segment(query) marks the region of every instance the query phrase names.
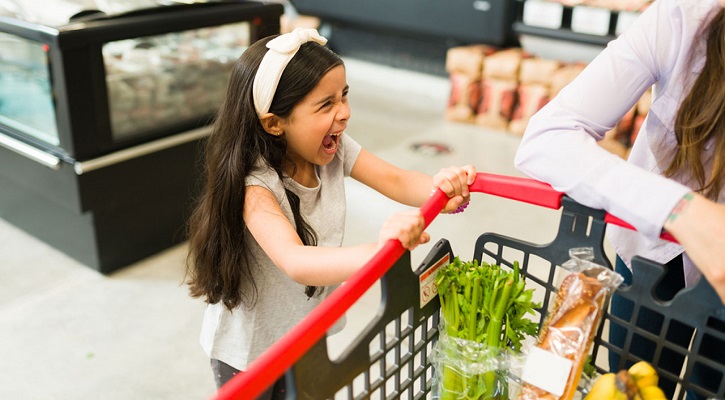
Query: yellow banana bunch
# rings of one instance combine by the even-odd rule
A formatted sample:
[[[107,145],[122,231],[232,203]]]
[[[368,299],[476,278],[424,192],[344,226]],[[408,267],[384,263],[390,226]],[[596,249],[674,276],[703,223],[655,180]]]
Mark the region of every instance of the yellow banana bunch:
[[[631,366],[628,370],[627,370],[631,378],[634,380],[637,387],[641,388],[655,386],[653,387],[658,387],[658,375],[655,369],[649,363],[644,361],[641,361]]]
[[[585,400],[628,400],[626,388],[623,388],[620,382],[618,382],[617,375],[613,373],[608,373],[599,377],[595,382],[590,391],[585,398]]]
[[[633,398],[636,400],[667,400],[666,396],[662,389],[657,386],[648,386],[639,389],[638,394]]]
[[[617,373],[607,373],[598,378],[585,398],[585,400],[667,400],[665,394],[658,386],[658,376],[656,371],[648,362],[640,361],[627,370],[622,370]]]

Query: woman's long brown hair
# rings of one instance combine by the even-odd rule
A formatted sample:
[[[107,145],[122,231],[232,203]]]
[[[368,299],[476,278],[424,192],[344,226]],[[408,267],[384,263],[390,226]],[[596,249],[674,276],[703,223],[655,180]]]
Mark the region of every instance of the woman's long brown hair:
[[[189,251],[187,259],[186,277],[191,296],[203,298],[208,304],[221,302],[230,310],[242,304],[253,308],[258,295],[254,277],[258,264],[250,255],[245,238],[248,234],[243,218],[246,177],[251,173],[257,160],[261,158],[283,178],[285,169],[293,165],[286,154],[287,146],[284,136],[274,136],[265,132],[254,109],[252,91],[254,77],[266,51],[266,43],[274,37],[269,37],[253,43],[237,61],[232,70],[225,98],[217,114],[212,132],[205,144],[205,180],[200,197],[188,223]],[[288,117],[296,104],[304,98],[330,69],[343,63],[334,52],[311,41],[303,45],[284,70],[269,111],[280,117]],[[305,245],[317,245],[316,234],[300,213],[298,197],[287,189],[286,194],[291,207],[297,232]],[[317,291],[315,287],[307,287],[306,292],[310,297]]]
[[[706,33],[707,37],[707,56],[704,68],[696,80],[691,90],[680,106],[675,123],[675,133],[678,143],[677,152],[664,172],[669,178],[682,170],[688,170],[700,186],[698,191],[712,200],[717,200],[725,179],[725,9],[722,9],[713,19]],[[710,171],[706,171],[703,162],[706,144],[712,140],[712,165]]]

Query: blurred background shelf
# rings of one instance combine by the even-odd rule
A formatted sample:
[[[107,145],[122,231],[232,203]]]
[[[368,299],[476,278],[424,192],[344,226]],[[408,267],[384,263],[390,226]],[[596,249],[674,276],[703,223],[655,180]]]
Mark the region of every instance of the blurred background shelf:
[[[301,14],[320,17],[322,33],[329,37],[331,48],[342,55],[376,62],[386,65],[439,75],[445,75],[445,56],[448,48],[471,43],[482,43],[502,47],[519,45],[511,25],[515,19],[517,2],[513,0],[451,0],[443,2],[432,0],[399,0],[394,2],[382,0],[292,0],[291,5]]]

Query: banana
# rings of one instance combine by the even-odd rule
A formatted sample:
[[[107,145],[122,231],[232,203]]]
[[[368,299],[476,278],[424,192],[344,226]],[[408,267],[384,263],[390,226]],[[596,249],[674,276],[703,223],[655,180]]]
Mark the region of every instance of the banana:
[[[639,388],[639,396],[644,400],[668,400],[663,390],[656,386],[648,386]]]
[[[633,365],[627,370],[621,370],[617,373],[608,373],[601,376],[597,379],[584,400],[667,400],[665,394],[658,386],[658,375],[655,369],[647,362],[642,361]]]
[[[628,400],[627,394],[618,389],[616,373],[608,373],[599,377],[595,382],[590,391],[585,398],[585,400]]]
[[[638,388],[634,381],[627,370],[621,370],[616,374],[615,385],[620,393],[624,393],[627,399],[633,399],[638,392]]]
[[[649,363],[644,361],[640,361],[633,365],[627,370],[635,382],[638,388],[651,387],[658,387],[658,375],[655,369]]]

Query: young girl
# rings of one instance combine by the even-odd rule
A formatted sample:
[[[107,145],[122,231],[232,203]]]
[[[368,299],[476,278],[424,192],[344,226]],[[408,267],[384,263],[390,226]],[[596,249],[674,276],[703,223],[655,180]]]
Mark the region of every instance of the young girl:
[[[372,155],[344,133],[350,116],[345,68],[341,59],[324,45],[327,41],[312,29],[297,29],[291,33],[258,41],[249,47],[238,60],[231,75],[227,94],[206,147],[206,185],[189,225],[189,254],[187,271],[192,297],[202,297],[207,303],[200,343],[210,357],[218,388],[260,355],[323,300],[325,296],[362,266],[390,239],[398,239],[408,250],[428,241],[429,237],[423,230],[423,219],[418,210],[399,213],[388,219],[380,231],[378,242],[342,248],[345,216],[344,178],[350,176],[394,200],[410,206],[421,206],[430,195],[432,188],[438,187],[451,197],[443,212],[462,210],[469,199],[468,185],[476,178],[473,166],[445,168],[433,178],[421,173],[399,169]]]
[[[566,88],[531,120],[516,156],[516,166],[532,177],[549,183],[585,205],[606,210],[632,224],[639,232],[611,227],[609,237],[618,255],[617,270],[630,280],[631,258],[636,254],[668,265],[668,272],[658,287],[658,296],[667,301],[683,287],[692,283],[703,273],[725,303],[725,148],[725,0],[658,0],[653,3],[630,29],[612,43]],[[647,89],[653,85],[653,99],[649,113],[639,133],[627,163],[596,145],[635,103]],[[667,337],[680,337],[679,344],[687,348],[693,329],[671,327]],[[682,358],[663,355],[659,364],[679,376]],[[615,296],[612,301],[612,313],[626,319],[632,306]],[[652,332],[660,332],[661,318],[655,315],[648,320],[640,314],[640,320]],[[624,333],[612,323],[610,342],[621,346],[625,341]],[[634,342],[632,349],[642,352],[638,356],[651,361],[654,355],[652,348]],[[682,245],[657,240],[663,229],[669,231]],[[717,382],[701,374],[694,374],[691,379],[700,383]],[[671,398],[674,384],[663,381],[663,387]],[[619,358],[612,355],[609,368],[617,370]],[[713,357],[725,358],[721,348]]]

